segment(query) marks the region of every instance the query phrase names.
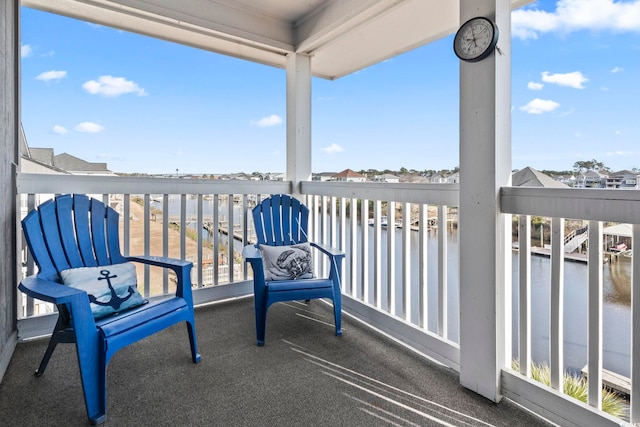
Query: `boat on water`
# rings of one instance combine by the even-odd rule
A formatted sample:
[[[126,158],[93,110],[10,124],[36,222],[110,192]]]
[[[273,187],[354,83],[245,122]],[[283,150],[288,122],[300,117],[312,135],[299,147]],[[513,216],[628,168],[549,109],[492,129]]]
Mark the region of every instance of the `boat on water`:
[[[623,252],[627,250],[627,245],[624,243],[618,243],[609,247],[609,251],[612,252]]]
[[[386,216],[381,216],[380,219],[380,225],[383,227],[388,227],[388,217]],[[375,219],[371,218],[368,222],[369,226],[374,226],[375,224]],[[402,226],[402,222],[398,221],[394,224],[396,228],[401,228]]]

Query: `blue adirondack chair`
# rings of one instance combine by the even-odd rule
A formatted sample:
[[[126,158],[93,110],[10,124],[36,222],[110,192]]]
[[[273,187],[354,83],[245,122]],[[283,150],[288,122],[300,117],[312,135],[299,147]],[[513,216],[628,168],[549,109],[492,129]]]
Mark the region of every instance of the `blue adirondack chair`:
[[[36,374],[42,376],[57,343],[75,343],[88,418],[92,425],[102,424],[106,418],[106,368],[112,356],[124,347],[179,322],[186,322],[193,363],[199,362],[200,356],[197,350],[190,272],[192,267],[192,262],[153,256],[139,256],[125,257],[121,255],[118,228],[119,217],[116,211],[99,201],[83,195],[63,195],[44,203],[27,215],[21,223],[28,246],[39,269],[38,273],[21,281],[19,289],[31,297],[55,304],[58,309],[59,315],[47,349]],[[173,270],[177,277],[177,287],[175,295],[95,320],[90,305],[90,295],[84,290],[62,285],[60,273],[70,268],[91,267],[111,266],[129,261],[140,262]]]
[[[334,309],[335,335],[342,335],[341,322],[341,285],[342,263],[345,254],[329,246],[308,241],[307,232],[309,209],[298,200],[287,195],[272,195],[256,206],[252,212],[258,243],[244,247],[243,256],[252,265],[254,284],[254,299],[257,342],[257,346],[263,346],[265,341],[267,311],[270,305],[276,302],[298,300],[309,300],[319,298],[327,298],[332,300]],[[300,273],[299,262],[287,255],[299,250],[294,246],[307,243],[329,258],[329,278],[297,278],[295,274]],[[265,263],[269,263],[264,254],[266,249],[272,250],[275,248],[283,250],[273,263],[286,268],[293,264],[293,268],[289,268],[290,278],[284,278],[277,275],[269,281],[269,268],[265,269]],[[301,263],[312,260],[308,258]]]

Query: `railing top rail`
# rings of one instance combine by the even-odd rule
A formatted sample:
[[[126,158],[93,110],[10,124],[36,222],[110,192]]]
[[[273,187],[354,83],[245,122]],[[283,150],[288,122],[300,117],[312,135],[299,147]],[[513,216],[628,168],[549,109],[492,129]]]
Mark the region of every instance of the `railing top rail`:
[[[542,216],[628,223],[639,223],[640,201],[640,191],[636,190],[612,189],[591,189],[516,187],[503,187],[500,192],[501,198],[501,208],[503,213],[522,215],[537,215]]]
[[[327,181],[323,182],[313,181],[306,181],[301,183],[301,190],[303,194],[375,200],[443,205],[459,206],[459,184],[453,184],[394,183],[348,182]]]
[[[236,180],[198,179],[136,177],[79,175],[51,175],[19,173],[17,177],[17,194],[43,193],[48,194],[52,193],[115,194],[257,194],[290,193],[291,189],[291,181],[258,181]]]

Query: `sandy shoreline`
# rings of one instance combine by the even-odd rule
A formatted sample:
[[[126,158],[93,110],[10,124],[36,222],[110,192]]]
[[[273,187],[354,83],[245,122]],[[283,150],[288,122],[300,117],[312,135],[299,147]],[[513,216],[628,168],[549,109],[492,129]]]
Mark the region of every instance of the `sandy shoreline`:
[[[130,227],[129,254],[132,256],[144,254],[144,207],[132,201],[130,205]],[[163,224],[160,222],[150,221],[149,226],[150,238],[149,255],[163,256]],[[163,269],[156,267],[151,267],[149,284],[150,288],[150,296],[162,293],[163,282],[162,277],[162,273]],[[169,228],[168,233],[168,256],[174,258],[180,258],[180,233],[176,230]],[[197,242],[187,237],[185,240],[186,248],[186,259],[196,261],[198,247]],[[144,289],[144,265],[139,263],[135,263],[138,277],[138,288],[142,293]],[[121,219],[120,230],[121,248],[124,249],[123,223]],[[171,279],[169,281],[169,291],[172,292],[175,288]],[[122,209],[116,208],[122,217]],[[171,272],[169,275],[175,277]]]

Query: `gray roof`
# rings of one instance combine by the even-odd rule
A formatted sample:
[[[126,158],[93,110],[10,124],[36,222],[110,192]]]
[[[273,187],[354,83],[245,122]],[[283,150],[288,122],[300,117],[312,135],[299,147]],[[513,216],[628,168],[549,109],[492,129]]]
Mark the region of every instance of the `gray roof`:
[[[55,166],[54,159],[54,150],[51,148],[29,148],[30,159],[49,166]]]
[[[570,187],[530,167],[527,167],[513,174],[512,179],[512,186],[542,187],[549,188],[566,188]]]
[[[106,163],[96,163],[88,162],[76,157],[66,153],[64,153],[55,156],[54,161],[54,165],[59,168],[68,171],[78,171],[97,172],[102,171],[106,172],[109,171]]]
[[[626,237],[632,237],[632,226],[629,224],[620,223],[618,224],[606,227],[603,230],[603,234],[606,235]]]

